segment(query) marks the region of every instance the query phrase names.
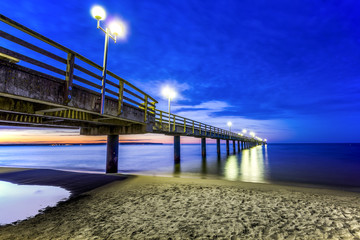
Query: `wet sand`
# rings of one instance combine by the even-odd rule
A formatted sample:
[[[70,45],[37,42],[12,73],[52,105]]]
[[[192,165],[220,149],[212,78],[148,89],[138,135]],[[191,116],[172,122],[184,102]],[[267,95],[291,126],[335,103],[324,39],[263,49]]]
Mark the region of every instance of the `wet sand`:
[[[232,182],[222,180],[136,176],[120,181],[116,181],[77,195],[68,201],[61,203],[56,207],[48,209],[35,217],[17,224],[0,227],[0,239],[360,239],[360,194],[340,191],[275,185]],[[22,175],[25,171],[16,173]]]

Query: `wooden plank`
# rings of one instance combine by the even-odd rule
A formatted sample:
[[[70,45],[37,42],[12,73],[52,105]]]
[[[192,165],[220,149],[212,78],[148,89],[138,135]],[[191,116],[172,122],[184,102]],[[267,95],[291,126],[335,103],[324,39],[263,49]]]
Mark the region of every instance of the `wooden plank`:
[[[35,114],[42,114],[52,112],[56,112],[61,111],[66,109],[64,108],[53,108],[49,109],[39,110],[35,111]]]
[[[118,87],[120,86],[115,83],[107,79],[106,78],[106,83],[116,88],[120,88]]]
[[[101,88],[102,87],[94,83],[84,79],[78,76],[74,75],[73,74],[73,79],[88,85],[100,90]]]
[[[108,93],[112,94],[112,95],[116,96],[119,94],[109,89],[104,90]]]
[[[59,69],[47,64],[34,59],[21,54],[2,47],[0,47],[0,52],[5,54],[19,59],[29,63],[40,67],[51,71],[59,74],[65,76],[65,71]]]
[[[5,54],[1,53],[0,54],[0,59],[4,60],[11,63],[18,63],[21,61],[18,59]]]
[[[76,69],[86,74],[99,80],[102,80],[102,77],[98,75],[83,67],[79,65],[75,64],[74,67]]]
[[[135,101],[129,98],[124,96],[123,99],[134,104],[138,107],[142,104],[140,103]]]
[[[44,55],[48,57],[58,61],[62,63],[66,64],[67,60],[63,58],[48,51],[38,47],[32,44],[14,36],[7,33],[1,30],[0,31],[0,37],[2,37],[8,40],[18,44],[34,51]]]
[[[124,89],[125,92],[130,94],[135,97],[143,101],[145,101],[145,99],[138,95],[125,88]],[[145,96],[147,96],[146,94]]]

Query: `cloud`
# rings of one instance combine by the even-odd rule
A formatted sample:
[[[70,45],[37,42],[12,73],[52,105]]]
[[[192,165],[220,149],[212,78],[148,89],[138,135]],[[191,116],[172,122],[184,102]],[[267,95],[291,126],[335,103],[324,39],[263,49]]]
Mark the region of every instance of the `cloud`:
[[[213,126],[228,130],[227,122],[230,121],[233,123],[232,130],[234,132],[241,132],[242,129],[247,129],[255,132],[259,137],[266,138],[273,142],[276,141],[282,141],[291,135],[292,133],[284,120],[280,119],[273,119],[269,120],[265,119],[251,119],[244,117],[235,115],[227,114],[228,110],[235,107],[224,101],[212,100],[210,101],[202,102],[196,105],[176,105],[173,109],[174,113],[180,116],[207,124]]]

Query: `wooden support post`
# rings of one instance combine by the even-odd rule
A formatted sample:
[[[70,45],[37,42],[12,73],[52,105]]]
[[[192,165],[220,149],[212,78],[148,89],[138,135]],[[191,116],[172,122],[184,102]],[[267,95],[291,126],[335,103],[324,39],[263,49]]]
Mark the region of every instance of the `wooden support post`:
[[[221,152],[220,143],[220,139],[216,139],[217,147],[217,155],[220,156]]]
[[[229,155],[230,154],[229,149],[229,141],[230,140],[226,139],[226,147],[227,155]]]
[[[107,138],[107,147],[106,166],[106,173],[117,173],[118,171],[118,160],[119,140],[119,135],[108,135]]]
[[[176,164],[180,163],[180,136],[174,136],[174,160],[175,164]]]
[[[236,142],[237,141],[233,140],[233,153],[235,154],[236,153],[236,149],[235,144],[236,146]]]
[[[194,121],[192,121],[192,132],[194,135]]]
[[[237,144],[238,148],[238,152],[240,152],[241,148],[240,150],[240,141],[238,139]]]
[[[206,138],[204,137],[202,138],[201,139],[201,144],[202,156],[205,157],[206,155]]]
[[[199,134],[202,135],[201,127],[201,123],[199,123]]]
[[[65,83],[64,100],[64,104],[67,105],[71,100],[72,96],[73,78],[74,67],[75,55],[72,53],[68,53],[67,58],[66,74],[65,79]]]

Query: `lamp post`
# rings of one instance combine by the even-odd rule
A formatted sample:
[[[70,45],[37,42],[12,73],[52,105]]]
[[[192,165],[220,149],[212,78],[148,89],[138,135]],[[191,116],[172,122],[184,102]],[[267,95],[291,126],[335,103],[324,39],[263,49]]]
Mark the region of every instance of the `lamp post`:
[[[107,63],[108,47],[109,37],[114,40],[115,44],[116,43],[117,37],[122,38],[124,38],[126,34],[125,28],[124,24],[119,21],[114,22],[116,21],[110,23],[109,25],[110,26],[105,28],[105,29],[100,26],[100,21],[104,20],[106,17],[106,13],[104,9],[102,7],[98,6],[94,6],[91,10],[91,14],[97,21],[97,28],[101,30],[105,33],[105,41],[104,52],[103,65],[102,78],[101,99],[101,105],[100,114],[104,114],[105,97],[106,87],[106,83]]]
[[[228,127],[229,125],[229,130],[231,133],[231,129],[232,123],[230,120],[229,122],[227,122]]]
[[[176,92],[171,88],[167,86],[163,88],[162,91],[163,97],[164,95],[167,99],[168,97],[168,112],[169,128],[169,132],[171,131],[170,126],[170,113],[171,99],[176,97]]]

